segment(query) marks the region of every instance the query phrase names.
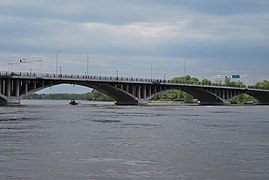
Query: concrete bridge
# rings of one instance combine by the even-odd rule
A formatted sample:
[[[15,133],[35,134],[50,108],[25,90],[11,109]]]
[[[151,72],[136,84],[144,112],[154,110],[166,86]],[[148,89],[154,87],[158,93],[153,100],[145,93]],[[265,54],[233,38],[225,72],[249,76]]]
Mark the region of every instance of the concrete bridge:
[[[258,102],[260,104],[269,105],[269,89],[260,89],[243,87],[230,87],[222,85],[189,84],[179,83],[173,83],[172,81],[168,80],[133,78],[96,76],[77,75],[55,74],[50,74],[22,73],[0,72],[0,105],[19,105],[22,97],[52,86],[62,84],[72,84],[84,86],[95,89],[106,94],[114,99],[116,105],[142,105],[147,104],[149,100],[161,92],[171,89],[175,89],[183,91],[191,95],[195,98],[198,99],[201,105],[220,105],[229,104],[232,99],[242,94],[247,94],[254,97]]]

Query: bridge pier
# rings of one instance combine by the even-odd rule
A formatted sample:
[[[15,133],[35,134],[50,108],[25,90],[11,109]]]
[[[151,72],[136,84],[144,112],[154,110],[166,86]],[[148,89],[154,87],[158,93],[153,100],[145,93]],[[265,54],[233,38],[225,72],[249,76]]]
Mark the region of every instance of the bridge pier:
[[[203,101],[201,103],[201,101],[197,104],[205,106],[209,106],[213,105],[211,106],[216,105],[229,105],[232,103],[228,102],[227,103],[225,102],[213,102],[207,101],[209,102]]]
[[[16,97],[12,97],[14,96],[10,97],[9,100],[8,98],[5,105],[10,106],[16,106],[21,104],[20,101],[21,100]]]
[[[0,104],[1,106],[5,106],[20,105],[19,84],[19,80],[14,81],[10,79],[6,79],[4,80],[0,80]],[[16,86],[15,84],[16,81]],[[17,93],[14,93],[15,92]]]

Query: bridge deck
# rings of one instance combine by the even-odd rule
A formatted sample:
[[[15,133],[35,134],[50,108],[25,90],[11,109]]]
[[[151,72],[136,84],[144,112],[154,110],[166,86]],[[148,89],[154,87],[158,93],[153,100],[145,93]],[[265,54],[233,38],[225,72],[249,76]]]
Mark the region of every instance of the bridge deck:
[[[39,79],[61,81],[72,81],[89,82],[87,81],[96,82],[109,82],[135,84],[160,84],[170,86],[176,86],[199,87],[217,88],[226,89],[248,90],[255,91],[262,91],[269,92],[269,88],[252,87],[246,86],[242,87],[238,86],[230,86],[223,84],[219,84],[213,83],[209,84],[197,83],[189,84],[191,83],[181,83],[173,82],[172,80],[156,79],[140,78],[126,77],[104,76],[82,75],[66,74],[62,74],[40,73],[24,73],[20,72],[16,73],[12,72],[0,72],[0,79],[3,78],[24,79]]]

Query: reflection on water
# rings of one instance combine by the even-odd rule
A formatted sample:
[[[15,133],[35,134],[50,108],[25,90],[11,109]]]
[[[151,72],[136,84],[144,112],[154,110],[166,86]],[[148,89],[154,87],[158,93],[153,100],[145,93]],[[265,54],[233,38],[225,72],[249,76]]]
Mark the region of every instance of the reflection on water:
[[[117,123],[122,121],[119,120],[92,120],[93,122],[106,123]]]
[[[26,100],[21,107],[0,107],[0,179],[267,179],[269,175],[269,133],[268,106],[186,106],[177,104],[173,105],[152,105],[140,107],[132,106],[115,106],[111,103],[81,102],[76,106],[68,105],[69,101],[34,101]]]

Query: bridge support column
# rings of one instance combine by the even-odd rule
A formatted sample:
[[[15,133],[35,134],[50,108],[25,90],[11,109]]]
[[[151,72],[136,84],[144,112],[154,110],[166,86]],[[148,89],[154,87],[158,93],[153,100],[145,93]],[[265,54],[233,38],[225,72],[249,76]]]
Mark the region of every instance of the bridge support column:
[[[37,85],[36,79],[34,82],[34,89],[36,89]]]
[[[141,85],[138,85],[138,99],[141,99]]]
[[[16,96],[19,100],[20,94],[20,81],[18,79],[16,82]]]
[[[146,88],[148,87],[144,86],[143,87],[143,98],[146,99],[146,95],[147,95],[146,91],[147,89]]]
[[[131,87],[131,94],[135,96],[136,95],[135,86],[133,84]]]
[[[5,94],[6,96],[6,80],[4,80],[2,84],[3,85],[2,88],[2,94]]]
[[[7,97],[10,98],[11,94],[11,81],[9,78],[7,81],[7,90],[6,88],[7,92]]]
[[[0,94],[2,94],[2,80],[0,78]]]
[[[126,85],[126,91],[129,92],[129,85]]]
[[[27,98],[28,94],[28,81],[26,79],[25,84],[25,95]]]

